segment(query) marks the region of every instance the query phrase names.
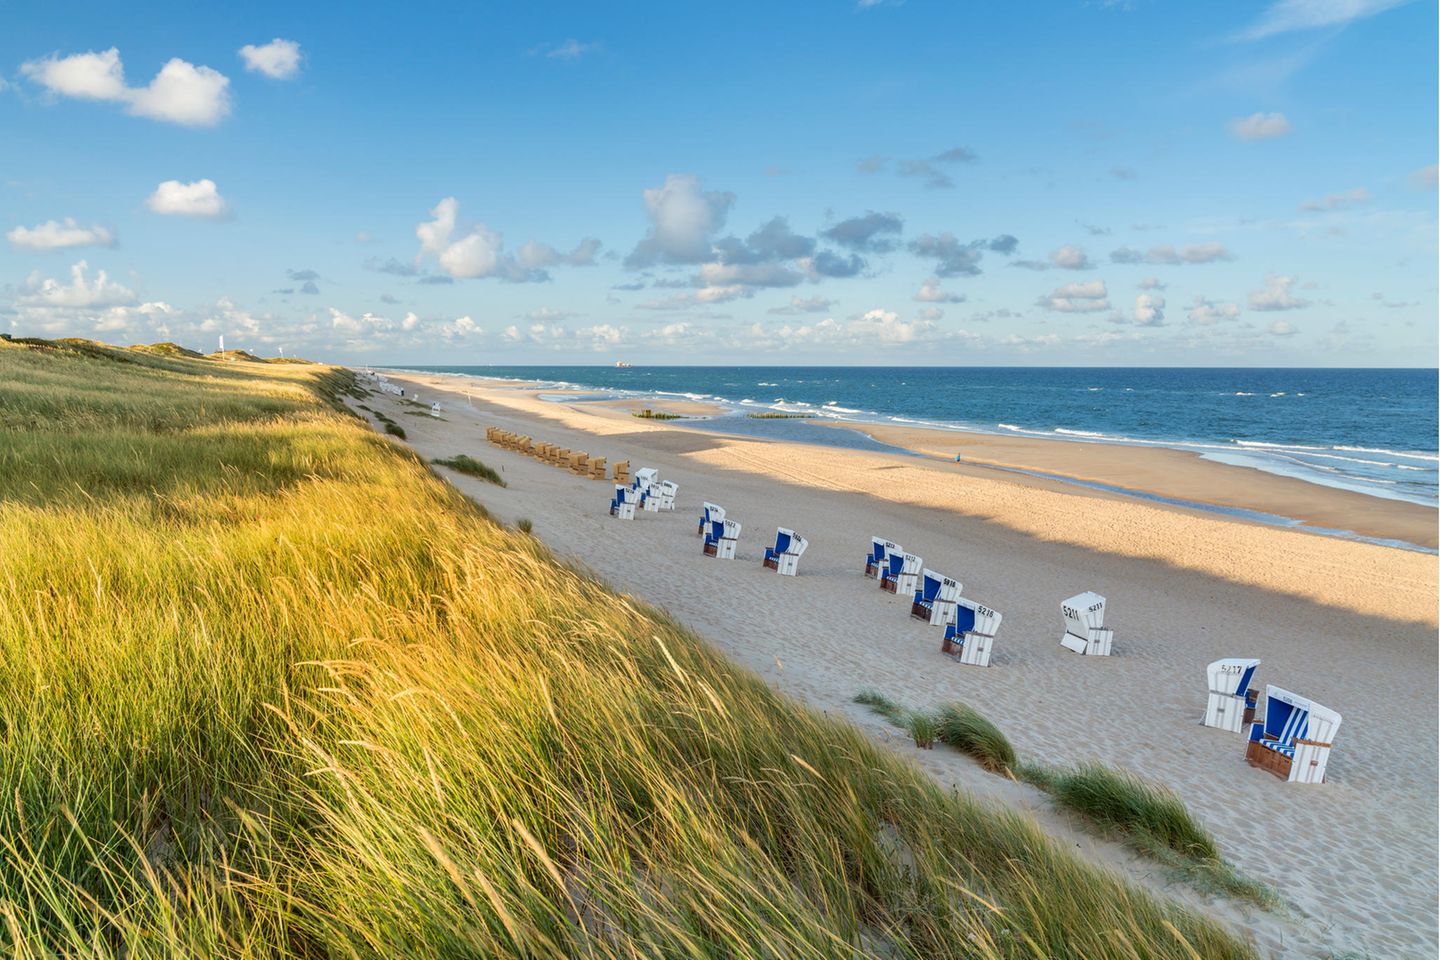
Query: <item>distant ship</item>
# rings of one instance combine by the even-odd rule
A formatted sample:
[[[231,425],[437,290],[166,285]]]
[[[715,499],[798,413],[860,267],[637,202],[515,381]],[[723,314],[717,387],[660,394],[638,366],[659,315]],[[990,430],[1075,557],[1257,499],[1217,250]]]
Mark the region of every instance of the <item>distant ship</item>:
[[[628,368],[632,365],[630,363],[623,361],[618,361],[614,364],[616,368]]]

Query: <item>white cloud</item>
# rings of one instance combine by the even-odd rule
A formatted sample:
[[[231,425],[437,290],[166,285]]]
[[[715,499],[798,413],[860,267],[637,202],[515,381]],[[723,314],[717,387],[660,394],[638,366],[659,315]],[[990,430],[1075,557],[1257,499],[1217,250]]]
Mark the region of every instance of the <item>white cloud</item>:
[[[1291,336],[1298,333],[1298,329],[1285,320],[1277,319],[1271,323],[1267,329],[1269,333],[1275,336]]]
[[[1440,165],[1432,164],[1413,171],[1409,176],[1410,183],[1417,188],[1424,189],[1435,189],[1440,181]]]
[[[1234,303],[1212,301],[1198,295],[1187,312],[1187,318],[1190,323],[1197,326],[1211,326],[1221,322],[1235,320],[1240,316],[1240,308]]]
[[[1233,36],[1231,40],[1252,41],[1284,33],[1347,25],[1353,21],[1369,17],[1404,3],[1407,0],[1275,0],[1254,24]]]
[[[31,274],[18,301],[21,305],[79,308],[93,308],[133,303],[136,298],[133,292],[121,284],[110,281],[105,270],[98,270],[93,280],[87,277],[88,263],[82,259],[71,266],[69,284],[52,278],[43,278],[38,271]]]
[[[1180,265],[1196,265],[1231,260],[1233,256],[1223,244],[1216,242],[1185,245],[1177,250],[1172,244],[1158,244],[1143,252],[1131,247],[1121,247],[1111,252],[1110,260],[1115,263],[1125,264]]]
[[[1267,273],[1264,287],[1250,292],[1248,298],[1250,308],[1259,311],[1280,311],[1304,308],[1309,305],[1311,301],[1294,296],[1291,291],[1296,281],[1296,277]]]
[[[967,297],[963,294],[945,291],[940,288],[941,280],[937,277],[930,277],[925,280],[912,299],[920,302],[937,303],[955,303],[964,302]]]
[[[562,42],[553,44],[543,44],[530,50],[531,55],[542,55],[548,59],[575,60],[590,53],[598,52],[603,49],[603,45],[600,41],[582,42],[574,38],[568,38]]]
[[[1162,296],[1152,293],[1141,293],[1135,298],[1134,313],[1134,321],[1136,325],[1156,327],[1165,325],[1164,310],[1166,303]]]
[[[1237,138],[1246,141],[1267,140],[1285,136],[1293,132],[1293,127],[1283,113],[1276,112],[1270,113],[1257,112],[1251,116],[1232,120],[1229,125],[1230,132]]]
[[[230,215],[229,205],[220,194],[214,181],[207,178],[184,184],[177,180],[168,180],[160,183],[146,202],[149,209],[158,214],[216,219],[223,219]]]
[[[1107,289],[1103,280],[1067,283],[1056,289],[1050,295],[1037,298],[1037,305],[1052,311],[1072,313],[1083,313],[1103,311],[1110,309]]]
[[[1141,290],[1163,290],[1167,288],[1167,285],[1156,277],[1150,276],[1142,279],[1138,285]]]
[[[416,258],[417,263],[429,255],[434,258],[445,275],[457,279],[473,279],[495,277],[512,282],[543,282],[551,279],[541,265],[561,263],[584,265],[592,263],[600,242],[588,238],[569,254],[561,254],[552,247],[532,241],[521,248],[521,260],[505,252],[502,235],[483,223],[477,223],[462,237],[452,240],[457,228],[458,202],[454,197],[445,197],[430,211],[431,221],[418,223],[415,232],[421,246]]]
[[[1090,269],[1092,265],[1083,249],[1076,245],[1070,244],[1061,247],[1049,254],[1050,261],[1056,268],[1079,270]]]
[[[1362,186],[1357,188],[1339,193],[1328,194],[1318,199],[1309,200],[1302,204],[1300,209],[1306,211],[1325,211],[1343,209],[1368,202],[1371,198],[1367,189]]]
[[[276,38],[268,43],[261,45],[246,44],[238,52],[245,64],[247,70],[263,74],[274,79],[289,79],[298,73],[302,57],[299,44],[291,40]]]
[[[187,126],[213,126],[230,113],[229,78],[209,67],[197,66],[177,57],[169,60],[146,87],[130,87],[125,82],[123,64],[117,49],[113,47],[106,51],[81,53],[63,57],[54,55],[22,64],[20,73],[55,95],[123,104],[129,114]]]
[[[786,306],[771,308],[766,313],[778,315],[789,315],[824,312],[834,305],[836,301],[823,297],[803,298],[794,295]]]
[[[732,192],[703,192],[697,177],[686,174],[670,174],[661,186],[644,190],[643,200],[651,225],[649,233],[638,244],[626,260],[628,267],[647,266],[658,262],[686,264],[701,263],[712,259],[712,235],[723,227],[727,213],[736,198]]]
[[[46,251],[84,246],[114,247],[116,242],[113,232],[107,228],[99,225],[83,227],[72,218],[66,218],[63,222],[52,220],[39,224],[32,228],[17,226],[5,234],[10,243],[17,248],[38,251]]]

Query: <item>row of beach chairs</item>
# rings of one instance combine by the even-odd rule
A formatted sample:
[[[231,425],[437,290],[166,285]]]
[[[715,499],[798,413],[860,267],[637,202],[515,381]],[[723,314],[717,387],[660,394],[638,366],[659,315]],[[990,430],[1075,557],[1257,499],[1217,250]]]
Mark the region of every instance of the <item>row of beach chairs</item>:
[[[1245,761],[1292,783],[1322,783],[1341,714],[1275,685],[1266,684],[1263,705],[1251,683],[1261,660],[1225,657],[1207,667],[1209,694],[1203,724],[1234,733],[1248,732]],[[865,576],[877,581],[881,590],[911,599],[910,617],[944,629],[940,651],[968,665],[989,666],[1002,614],[961,594],[961,582],[924,566],[924,560],[883,537],[874,537],[864,565]],[[1060,606],[1065,629],[1059,642],[1065,648],[1084,656],[1111,656],[1115,631],[1105,625],[1107,599],[1091,590],[1064,600]],[[678,485],[660,479],[655,468],[641,468],[630,478],[628,461],[615,465],[615,494],[611,501],[611,515],[634,520],[637,508],[653,511],[673,510]],[[550,444],[536,444],[530,438],[491,427],[486,432],[491,442],[573,470],[576,474],[604,479],[604,458],[593,460]],[[734,560],[742,527],[719,504],[705,502],[697,526],[704,556]],[[809,541],[788,528],[778,528],[774,545],[765,548],[763,566],[786,576],[795,576]]]
[[[725,516],[725,508],[707,501],[703,505],[696,533],[702,537],[702,551],[704,555],[718,559],[734,559],[742,524]],[[784,576],[797,576],[800,559],[808,547],[808,540],[790,528],[777,528],[775,543],[764,550],[762,565]]]
[[[605,457],[591,457],[584,451],[575,451],[542,441],[538,442],[527,436],[492,426],[486,428],[486,439],[493,444],[530,456],[556,467],[567,469],[573,474],[591,479],[607,480],[607,461]],[[613,464],[613,478],[618,483],[630,483],[629,460]]]

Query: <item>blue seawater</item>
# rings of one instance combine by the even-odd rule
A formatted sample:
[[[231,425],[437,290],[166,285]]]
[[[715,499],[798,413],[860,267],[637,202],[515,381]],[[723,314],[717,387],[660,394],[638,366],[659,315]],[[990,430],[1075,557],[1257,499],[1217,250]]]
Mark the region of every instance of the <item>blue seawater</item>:
[[[1435,506],[1440,483],[1437,447],[1437,370],[1431,369],[1078,368],[973,367],[767,367],[429,366],[408,369],[543,382],[557,387],[587,387],[614,397],[682,397],[718,403],[730,412],[710,423],[717,428],[760,410],[788,411],[859,422],[885,422],[1087,442],[1152,445],[1193,451],[1203,456],[1371,495]],[[806,430],[794,422],[751,420],[744,432],[771,432],[823,442],[834,431]]]

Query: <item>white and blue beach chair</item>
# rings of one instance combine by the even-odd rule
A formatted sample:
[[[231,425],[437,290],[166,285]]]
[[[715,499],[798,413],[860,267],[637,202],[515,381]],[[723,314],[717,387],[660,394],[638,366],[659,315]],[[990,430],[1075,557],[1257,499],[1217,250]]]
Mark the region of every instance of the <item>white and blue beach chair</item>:
[[[705,534],[703,546],[704,555],[720,559],[734,559],[741,525],[735,521],[726,519],[711,522],[709,531]]]
[[[920,587],[913,592],[911,616],[917,619],[925,620],[932,625],[943,625],[949,623],[953,618],[961,587],[960,582],[925,568]]]
[[[709,531],[711,523],[725,519],[725,508],[712,503],[704,502],[697,529],[697,536],[703,536]]]
[[[657,491],[658,510],[674,512],[676,495],[678,491],[678,484],[669,480],[658,483]]]
[[[903,554],[903,550],[897,544],[879,537],[872,537],[872,547],[865,560],[865,576],[877,580],[886,569],[886,557],[891,554]]]
[[[430,407],[430,416],[436,418],[441,418],[441,404],[438,402],[433,402]]]
[[[962,663],[973,665],[986,666],[990,664],[993,642],[1002,619],[1001,613],[962,597],[956,601],[955,620],[946,626],[941,651],[952,656]]]
[[[1264,720],[1252,724],[1245,758],[1251,765],[1264,769],[1289,782],[1314,784],[1323,782],[1334,737],[1342,717],[1336,712],[1276,686],[1267,685]]]
[[[1260,659],[1226,658],[1209,663],[1207,670],[1209,693],[1204,725],[1239,733],[1255,720],[1258,693],[1250,686]]]
[[[1113,630],[1104,627],[1106,599],[1093,592],[1085,592],[1065,600],[1062,604],[1062,612],[1066,625],[1066,630],[1060,641],[1061,645],[1080,654],[1094,656],[1110,656],[1113,643]]]
[[[616,485],[614,495],[610,504],[610,514],[621,519],[628,520],[634,520],[636,505],[633,490],[624,485]]]
[[[902,596],[913,595],[923,564],[923,559],[916,555],[905,553],[890,553],[886,558],[880,581],[880,589]]]
[[[808,540],[785,528],[778,528],[775,546],[766,548],[763,563],[766,568],[775,570],[782,575],[795,576],[798,571],[798,562],[808,546]]]

